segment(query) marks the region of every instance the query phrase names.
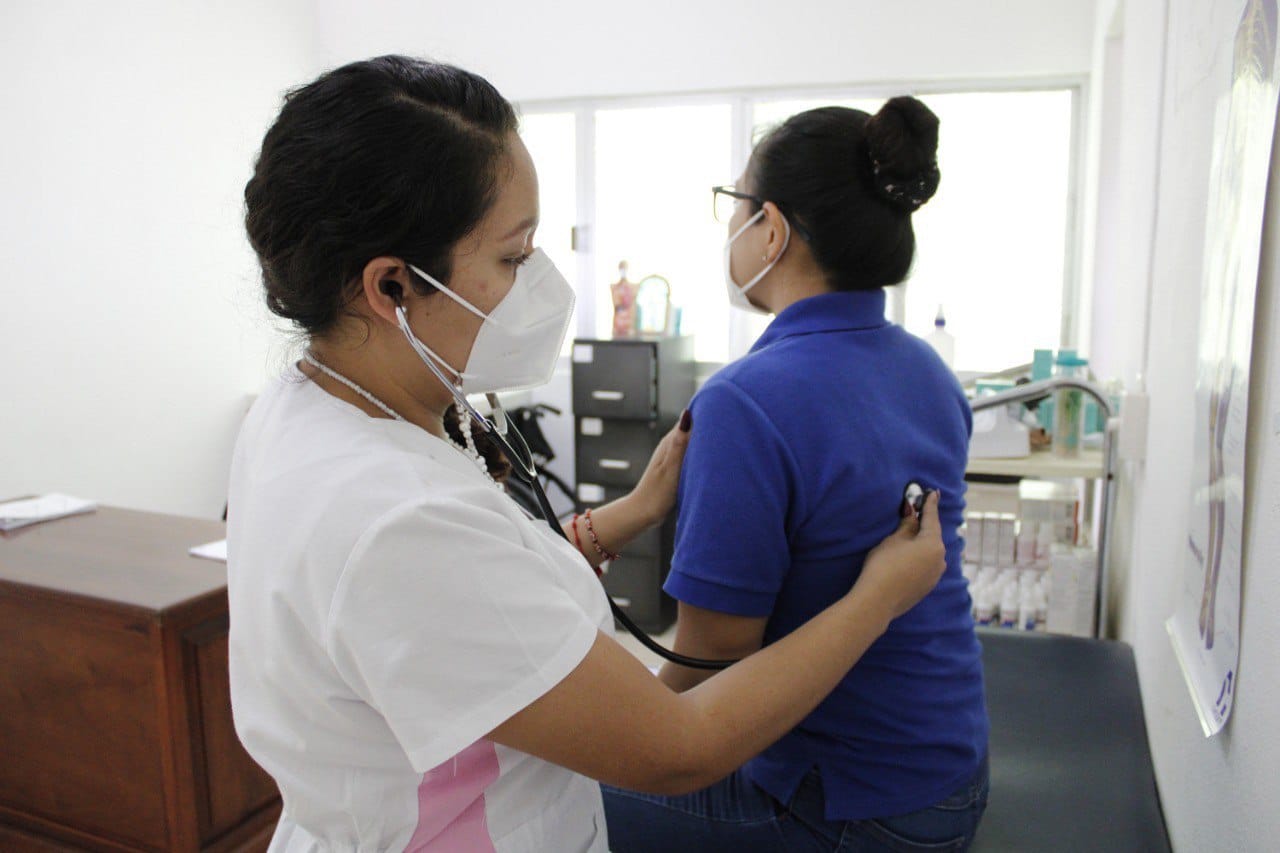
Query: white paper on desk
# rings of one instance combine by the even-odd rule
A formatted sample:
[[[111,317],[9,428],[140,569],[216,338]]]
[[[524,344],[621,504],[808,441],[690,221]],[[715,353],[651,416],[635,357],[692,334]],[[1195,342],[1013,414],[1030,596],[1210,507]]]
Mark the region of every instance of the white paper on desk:
[[[57,493],[52,493],[43,496],[0,503],[0,531],[7,531],[42,522],[94,511],[98,507],[96,502]]]
[[[189,555],[197,557],[224,562],[224,564],[227,560],[227,541],[223,539],[201,545],[195,546],[189,549]]]

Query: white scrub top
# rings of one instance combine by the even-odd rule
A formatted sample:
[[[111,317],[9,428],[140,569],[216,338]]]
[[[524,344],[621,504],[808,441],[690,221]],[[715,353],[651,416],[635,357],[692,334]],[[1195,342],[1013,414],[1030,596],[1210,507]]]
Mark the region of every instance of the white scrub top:
[[[228,546],[231,694],[236,731],[249,753],[277,781],[284,808],[270,851],[605,851],[607,839],[599,785],[581,775],[485,739],[486,734],[555,686],[582,661],[600,630],[613,631],[603,588],[584,558],[540,521],[532,520],[457,448],[409,423],[370,417],[328,394],[293,368],[257,399],[236,444],[229,493]]]

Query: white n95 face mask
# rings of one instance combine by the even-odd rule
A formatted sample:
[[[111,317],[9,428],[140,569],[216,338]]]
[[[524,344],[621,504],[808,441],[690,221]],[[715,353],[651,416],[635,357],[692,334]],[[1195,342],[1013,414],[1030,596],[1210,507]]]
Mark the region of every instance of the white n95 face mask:
[[[401,327],[420,357],[429,357],[458,376],[461,391],[466,394],[522,390],[546,384],[552,377],[571,319],[575,298],[572,288],[542,250],[536,248],[517,270],[512,287],[495,308],[487,314],[417,267],[409,265],[412,270],[483,321],[475,339],[464,369],[458,370],[423,344],[402,320]]]
[[[792,229],[784,216],[783,221],[785,229],[784,243],[781,250],[772,262],[765,265],[763,269],[742,286],[738,286],[733,277],[731,267],[731,249],[734,241],[752,225],[765,215],[765,211],[761,209],[741,226],[725,243],[723,251],[723,262],[726,287],[729,302],[734,307],[747,311],[767,316],[770,312],[751,303],[746,296],[747,292],[759,282],[780,260],[788,247]]]

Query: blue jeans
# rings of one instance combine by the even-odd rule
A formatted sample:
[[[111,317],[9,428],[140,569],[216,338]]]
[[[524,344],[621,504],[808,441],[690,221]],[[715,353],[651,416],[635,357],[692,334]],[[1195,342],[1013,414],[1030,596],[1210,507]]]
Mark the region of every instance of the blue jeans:
[[[791,803],[782,804],[754,784],[741,769],[709,788],[683,796],[654,796],[602,786],[612,853],[721,853],[747,853],[754,851],[853,853],[860,851],[967,851],[988,801],[988,767],[985,759],[974,777],[949,796],[929,808],[893,817],[847,821],[828,821],[823,817],[824,803],[820,776],[815,768],[804,777]]]

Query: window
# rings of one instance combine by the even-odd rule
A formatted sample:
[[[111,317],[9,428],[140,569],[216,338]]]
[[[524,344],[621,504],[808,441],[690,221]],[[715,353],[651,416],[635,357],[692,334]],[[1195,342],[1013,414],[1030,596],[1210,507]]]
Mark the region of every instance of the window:
[[[724,241],[724,226],[714,222],[709,186],[726,181],[731,168],[731,108],[726,104],[600,110],[596,115],[595,162],[595,280],[600,286],[594,334],[607,337],[612,327],[612,304],[603,287],[616,280],[619,260],[629,262],[629,278],[635,282],[650,274],[660,274],[671,282],[673,302],[682,309],[681,328],[685,331],[696,329],[695,353],[698,360],[725,360],[728,333],[720,248]]]
[[[578,219],[576,206],[577,182],[576,116],[571,111],[523,116],[519,132],[535,164],[539,182],[540,223],[535,236],[535,244],[545,252],[578,293],[584,288],[579,280],[573,245],[573,229]],[[579,298],[565,343],[564,353],[569,352],[582,303]]]
[[[752,139],[753,143],[769,130],[796,113],[825,106],[841,106],[873,113],[879,108],[884,99],[857,98],[859,99],[815,99],[772,101],[762,101],[754,105]]]
[[[730,310],[724,295],[722,248],[727,235],[711,214],[710,184],[735,182],[755,139],[792,114],[822,105],[840,105],[875,112],[888,96],[911,88],[893,85],[876,97],[787,97],[732,94],[526,106],[522,132],[540,173],[543,217],[538,240],[578,289],[580,312],[573,331],[579,336],[609,336],[613,311],[607,286],[617,278],[618,261],[628,260],[632,281],[656,272],[670,280],[685,332],[694,332],[699,361],[724,361],[743,354],[769,320]],[[889,315],[918,336],[930,333],[938,306],[944,305],[959,370],[994,370],[1029,361],[1033,348],[1059,346],[1074,295],[1067,260],[1072,241],[1071,210],[1075,89],[916,93],[941,119],[939,161],[943,178],[938,194],[914,216],[918,256],[906,285],[890,291]],[[569,236],[575,225],[579,236],[576,255]]]
[[[1055,348],[1061,343],[1071,175],[1072,93],[1061,90],[1040,92],[964,93],[921,97],[940,118],[939,166],[943,177],[937,195],[914,215],[917,244],[915,267],[905,289],[905,328],[921,336],[931,331],[938,306],[944,305],[948,331],[956,337],[956,368],[963,370],[995,370],[1030,362],[1034,348]]]

